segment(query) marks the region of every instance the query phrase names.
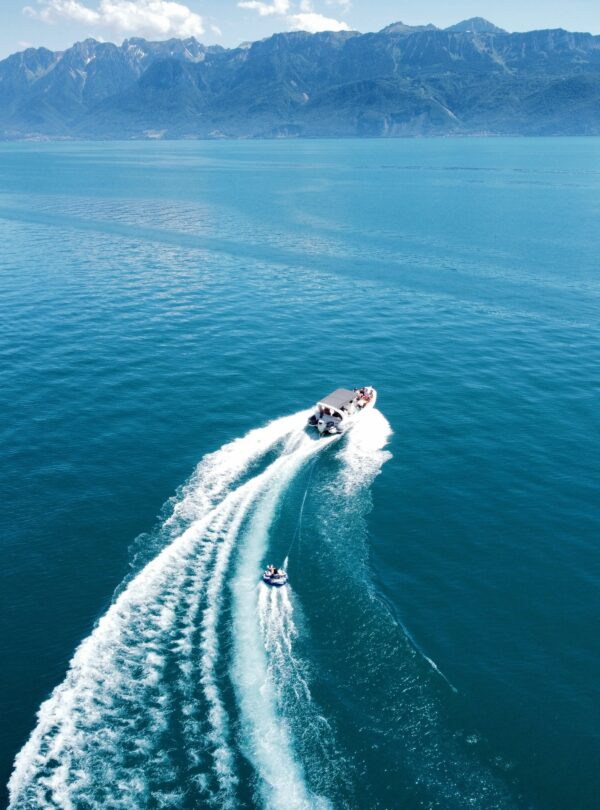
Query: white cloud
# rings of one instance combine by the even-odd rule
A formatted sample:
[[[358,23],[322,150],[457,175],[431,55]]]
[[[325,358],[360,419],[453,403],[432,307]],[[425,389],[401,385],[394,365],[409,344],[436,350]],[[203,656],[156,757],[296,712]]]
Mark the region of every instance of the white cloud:
[[[286,17],[289,27],[293,30],[301,30],[313,33],[324,31],[346,31],[351,29],[345,22],[315,12],[311,0],[300,0],[299,11],[291,11],[291,5],[290,0],[273,0],[269,2],[262,0],[241,0],[237,3],[240,8],[253,10],[263,17],[277,15]],[[350,0],[335,0],[340,6],[347,6]]]
[[[306,12],[301,12],[290,16],[290,21],[292,29],[306,31],[310,33],[315,33],[323,31],[349,31],[350,29],[347,23],[328,17],[316,12],[310,11]]]
[[[38,11],[30,6],[24,6],[23,13],[28,16],[39,19],[47,23],[54,23],[61,19],[68,19],[77,22],[92,24],[97,23],[100,18],[99,13],[83,5],[75,0],[38,0],[41,7]]]
[[[257,11],[260,16],[282,15],[286,15],[289,10],[290,6],[289,0],[274,0],[270,3],[265,2],[262,0],[242,0],[238,3],[238,7]]]
[[[95,10],[77,0],[37,0],[41,8],[37,9],[27,6],[23,9],[24,13],[48,23],[53,23],[68,20],[111,30],[118,34],[165,37],[179,37],[200,36],[205,32],[202,17],[191,11],[186,5],[168,0],[102,0]]]

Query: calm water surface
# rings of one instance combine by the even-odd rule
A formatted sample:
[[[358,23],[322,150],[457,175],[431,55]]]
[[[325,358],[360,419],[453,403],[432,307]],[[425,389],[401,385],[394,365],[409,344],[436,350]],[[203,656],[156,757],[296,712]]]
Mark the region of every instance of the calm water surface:
[[[68,807],[596,808],[598,804],[600,505],[597,492],[600,457],[600,139],[587,139],[1,145],[0,149],[0,395],[2,578],[2,775],[15,808]],[[316,444],[302,429],[304,409],[333,386],[377,385],[380,411],[342,440]],[[262,564],[288,557],[291,584],[286,593],[255,588]]]

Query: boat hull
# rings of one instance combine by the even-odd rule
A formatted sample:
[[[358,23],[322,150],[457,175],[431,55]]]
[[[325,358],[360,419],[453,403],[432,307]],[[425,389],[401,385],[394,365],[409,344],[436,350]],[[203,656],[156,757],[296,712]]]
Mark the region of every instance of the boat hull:
[[[309,425],[316,428],[321,436],[340,434],[344,433],[356,424],[364,413],[374,408],[377,400],[377,391],[372,389],[371,397],[368,403],[361,408],[356,412],[347,416],[342,420],[334,421],[336,420],[324,418],[317,421],[313,421],[309,420]]]

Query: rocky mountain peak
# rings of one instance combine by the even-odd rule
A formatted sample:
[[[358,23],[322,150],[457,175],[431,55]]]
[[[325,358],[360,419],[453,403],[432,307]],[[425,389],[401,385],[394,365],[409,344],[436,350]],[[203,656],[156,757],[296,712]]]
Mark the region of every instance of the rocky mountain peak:
[[[481,17],[473,17],[458,23],[445,29],[446,31],[453,32],[476,33],[484,33],[505,34],[509,32],[495,25],[489,21]]]
[[[440,30],[434,24],[416,25],[410,25],[406,24],[401,21],[399,21],[389,25],[382,30],[381,33],[390,34],[409,34],[426,31],[435,31]]]

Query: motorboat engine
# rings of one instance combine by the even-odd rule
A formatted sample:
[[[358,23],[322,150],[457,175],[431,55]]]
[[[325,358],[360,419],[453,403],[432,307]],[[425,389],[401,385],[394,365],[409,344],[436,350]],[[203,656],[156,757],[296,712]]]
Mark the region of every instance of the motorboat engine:
[[[318,429],[321,434],[328,434],[333,435],[337,433],[341,432],[338,425],[334,420],[325,417],[320,419],[317,425]]]

